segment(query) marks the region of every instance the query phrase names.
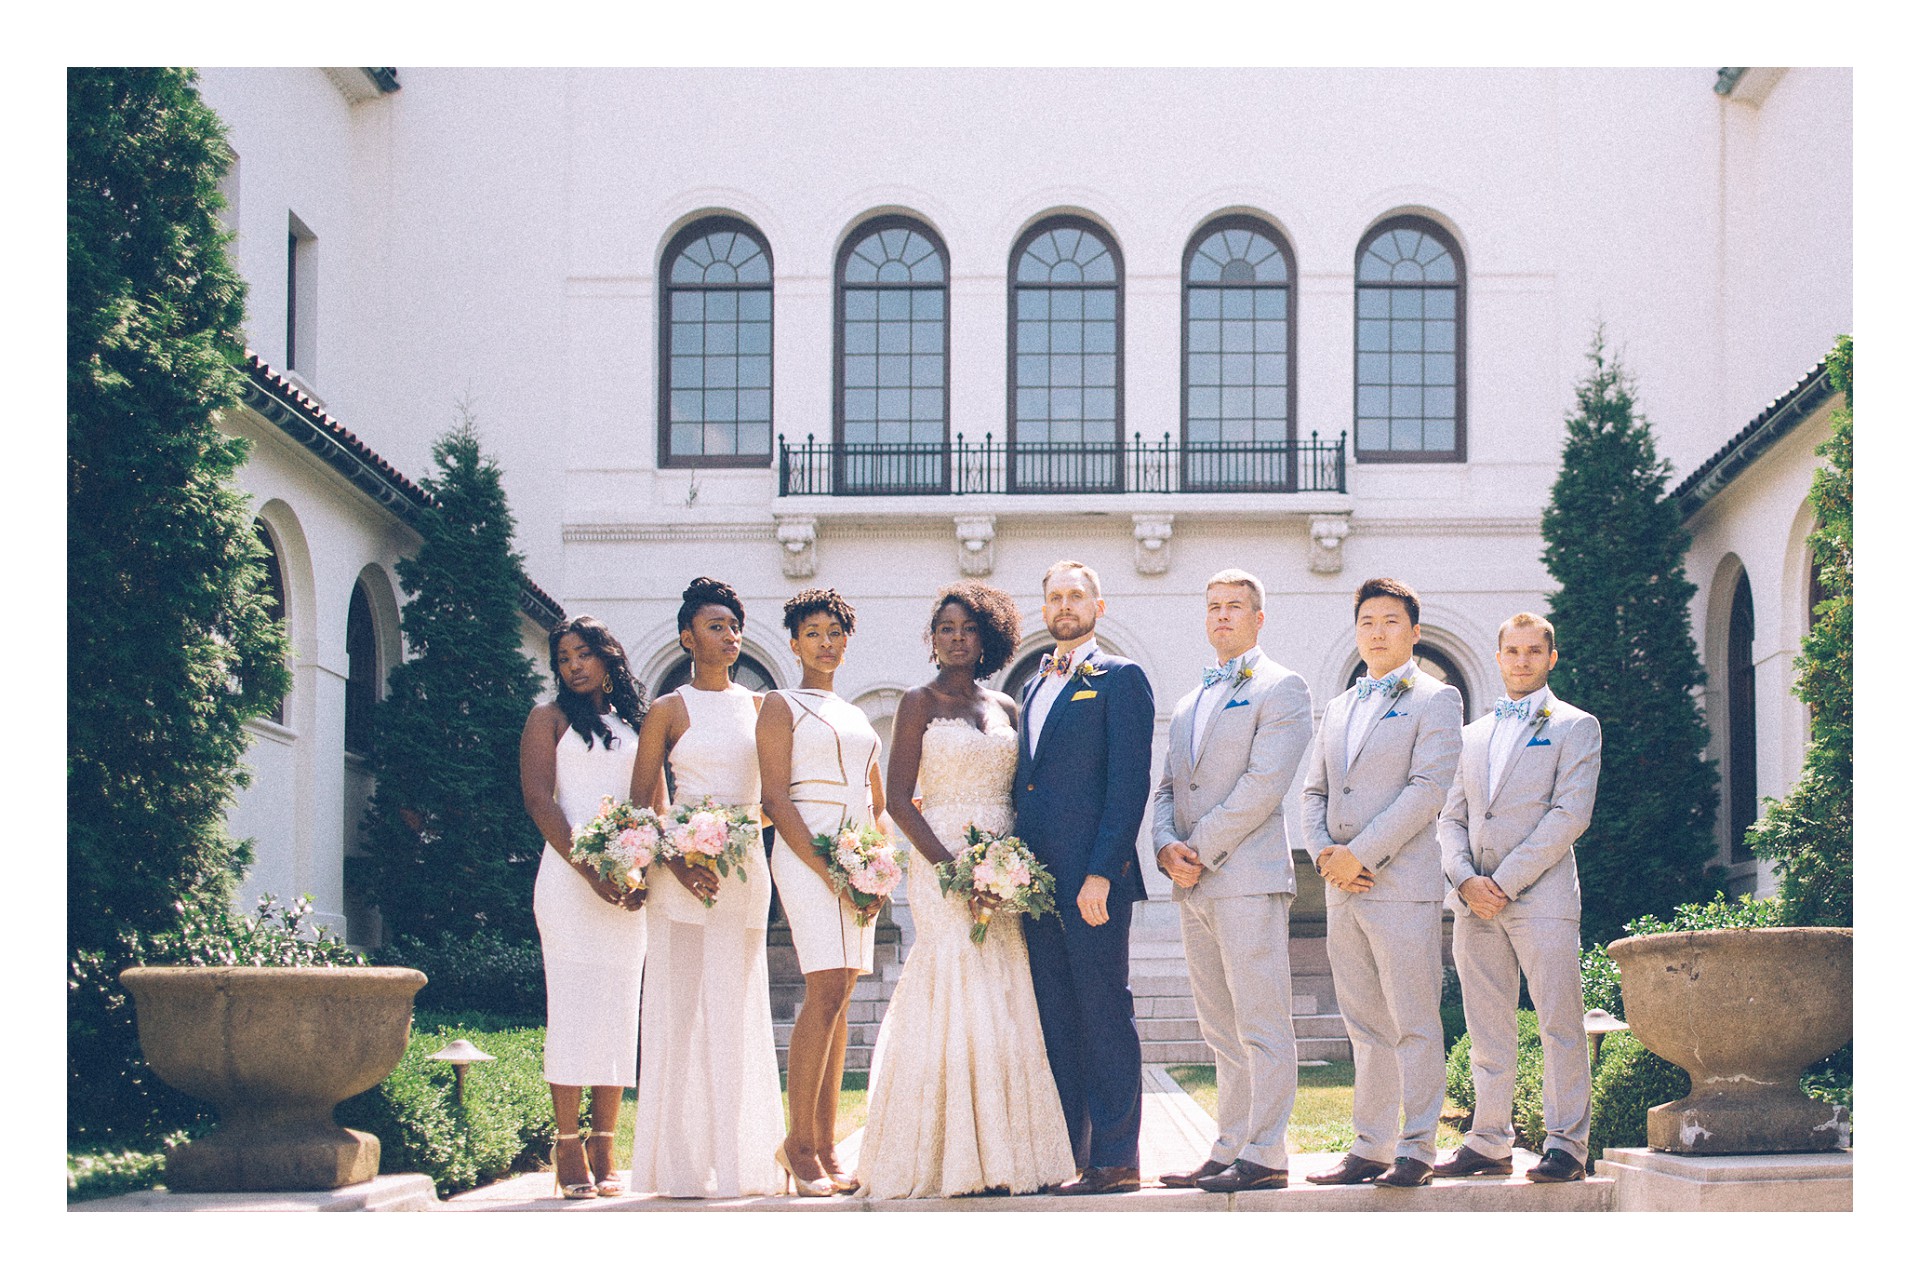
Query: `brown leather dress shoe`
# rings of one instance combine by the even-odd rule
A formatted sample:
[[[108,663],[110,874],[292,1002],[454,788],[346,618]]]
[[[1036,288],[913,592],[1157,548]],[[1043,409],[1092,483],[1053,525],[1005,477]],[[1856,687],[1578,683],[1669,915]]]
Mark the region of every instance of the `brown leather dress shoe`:
[[[1585,1180],[1587,1171],[1572,1155],[1563,1149],[1555,1148],[1549,1150],[1536,1166],[1527,1171],[1526,1178],[1533,1182],[1567,1182]]]
[[[1272,1169],[1244,1159],[1238,1159],[1226,1170],[1216,1175],[1199,1178],[1196,1184],[1203,1191],[1225,1193],[1266,1189],[1286,1189],[1288,1182],[1288,1175],[1285,1169]]]
[[[1391,1170],[1375,1178],[1373,1185],[1397,1188],[1412,1188],[1430,1185],[1434,1176],[1434,1168],[1425,1162],[1409,1157],[1397,1157]]]
[[[1389,1166],[1382,1162],[1366,1159],[1349,1153],[1342,1158],[1341,1162],[1328,1172],[1308,1175],[1305,1180],[1315,1185],[1353,1185],[1368,1182],[1389,1170]]]
[[[1159,1181],[1162,1187],[1171,1188],[1195,1188],[1196,1182],[1203,1177],[1208,1177],[1227,1171],[1230,1165],[1209,1159],[1198,1168],[1188,1173],[1167,1173],[1159,1175]]]
[[[1123,1193],[1140,1189],[1140,1177],[1138,1167],[1097,1167],[1089,1169],[1080,1177],[1057,1188],[1055,1194],[1066,1196]]]
[[[1497,1159],[1486,1156],[1468,1147],[1462,1146],[1432,1167],[1433,1176],[1439,1178],[1451,1178],[1487,1175],[1511,1176],[1513,1168],[1511,1157]]]

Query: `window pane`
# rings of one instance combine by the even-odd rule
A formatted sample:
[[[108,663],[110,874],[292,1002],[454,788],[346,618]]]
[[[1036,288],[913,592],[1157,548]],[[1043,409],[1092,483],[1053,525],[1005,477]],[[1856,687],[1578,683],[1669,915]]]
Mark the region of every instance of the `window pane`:
[[[1389,296],[1387,290],[1363,288],[1357,291],[1358,316],[1363,319],[1372,318],[1386,318],[1389,307]]]
[[[843,293],[845,314],[847,320],[870,320],[876,317],[878,308],[877,294],[872,291],[849,289]]]
[[[944,384],[944,361],[941,355],[916,355],[911,358],[912,368],[912,377],[914,385],[923,387],[940,386]]]
[[[1212,289],[1194,289],[1189,292],[1188,303],[1190,319],[1207,319],[1218,318],[1220,314],[1221,300],[1220,291]]]
[[[1358,349],[1362,351],[1384,351],[1388,349],[1389,330],[1390,322],[1383,320],[1360,320],[1357,327]]]
[[[1254,292],[1256,318],[1285,320],[1287,316],[1287,291],[1283,289],[1262,289]]]
[[[874,325],[863,323],[849,323],[846,328],[845,337],[845,353],[850,354],[873,354],[877,348],[877,331]]]
[[[945,311],[945,296],[942,291],[930,290],[915,290],[912,296],[912,317],[917,320],[937,320],[944,319]]]
[[[736,294],[739,318],[744,321],[771,321],[771,292],[755,290]]]
[[[737,361],[739,386],[771,387],[771,360],[766,357],[742,357]]]
[[[1085,318],[1092,320],[1112,320],[1115,316],[1116,295],[1111,290],[1089,290],[1080,294]]]
[[[883,322],[878,327],[878,346],[880,352],[904,354],[909,351],[911,334],[909,324],[902,322]]]

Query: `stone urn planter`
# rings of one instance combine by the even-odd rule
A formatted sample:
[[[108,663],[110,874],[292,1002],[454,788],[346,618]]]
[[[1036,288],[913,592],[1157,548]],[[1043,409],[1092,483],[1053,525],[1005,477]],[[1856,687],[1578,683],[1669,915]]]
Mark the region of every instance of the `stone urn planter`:
[[[1799,1078],[1808,1066],[1845,1045],[1852,1037],[1852,929],[1809,927],[1688,931],[1630,937],[1613,942],[1607,950],[1619,967],[1627,1021],[1633,1034],[1655,1053],[1687,1070],[1692,1082],[1690,1095],[1648,1111],[1648,1144],[1653,1149],[1696,1155],[1831,1151],[1850,1147],[1850,1122],[1845,1108],[1816,1101],[1800,1091]]]
[[[127,969],[119,980],[133,994],[141,1049],[155,1071],[166,1083],[215,1105],[221,1120],[212,1134],[173,1150],[167,1161],[165,1184],[175,1192],[325,1190],[370,1180],[378,1173],[380,1142],[369,1134],[343,1128],[332,1119],[335,1105],[380,1083],[398,1063],[407,1045],[413,996],[427,981],[423,973],[409,968],[235,967],[155,967]]]

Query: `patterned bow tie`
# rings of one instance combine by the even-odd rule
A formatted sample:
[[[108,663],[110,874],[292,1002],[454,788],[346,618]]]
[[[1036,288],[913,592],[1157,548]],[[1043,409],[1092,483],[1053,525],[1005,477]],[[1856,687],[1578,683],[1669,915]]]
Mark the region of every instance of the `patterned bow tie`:
[[[1391,692],[1399,681],[1392,676],[1375,679],[1363,676],[1356,681],[1357,698],[1363,701],[1369,698],[1372,693],[1377,690],[1386,693]]]
[[[1211,665],[1203,668],[1203,689],[1210,688],[1216,683],[1233,678],[1241,671],[1241,661],[1237,658],[1217,665]]]
[[[1522,719],[1527,718],[1530,698],[1524,698],[1517,700],[1508,699],[1503,697],[1496,700],[1494,711],[1496,720],[1508,718]]]
[[[1059,653],[1043,658],[1038,672],[1044,677],[1055,674],[1065,677],[1071,676],[1073,665],[1073,653]]]

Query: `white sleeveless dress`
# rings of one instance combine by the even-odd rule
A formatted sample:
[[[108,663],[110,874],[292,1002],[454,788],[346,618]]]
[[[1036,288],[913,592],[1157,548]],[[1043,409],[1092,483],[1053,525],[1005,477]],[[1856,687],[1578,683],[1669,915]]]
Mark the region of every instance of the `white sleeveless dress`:
[[[543,1077],[549,1083],[578,1086],[635,1086],[642,970],[648,937],[646,911],[630,911],[601,899],[559,851],[548,845],[543,852],[534,888],[534,913],[540,937],[547,996],[547,1021]],[[595,738],[590,747],[569,724],[555,748],[555,799],[570,826],[577,828],[595,816],[603,797],[628,800],[638,733],[610,712],[601,719],[612,734],[612,750]]]
[[[1019,1194],[1072,1179],[1076,1169],[1060,1102],[1047,1059],[1019,916],[995,915],[983,944],[970,941],[971,920],[963,900],[941,894],[933,866],[917,853],[909,855],[908,895],[917,935],[878,1036],[858,1165],[861,1194],[877,1198],[944,1197],[1001,1186]],[[1002,723],[984,732],[963,719],[931,720],[923,738],[919,779],[923,815],[950,852],[960,849],[968,822],[994,834],[1013,827],[1010,788],[1020,749],[1014,728]]]
[[[747,880],[722,879],[713,907],[706,907],[665,870],[649,877],[650,934],[642,1022],[643,1054],[637,1092],[631,1189],[673,1197],[722,1198],[775,1193],[780,1184],[773,1153],[786,1134],[772,1026],[765,944],[772,883],[766,861],[757,851],[746,860]],[[736,684],[720,692],[685,686],[677,690],[687,710],[690,725],[669,754],[677,803],[711,799],[758,808],[760,787],[755,735],[757,714],[752,693]]]
[[[879,739],[863,713],[828,690],[789,689],[773,694],[786,700],[794,718],[789,793],[813,834],[835,834],[848,818],[860,825],[873,822],[869,773],[879,753]],[[836,893],[776,835],[770,864],[802,973],[840,968],[872,972],[875,926],[861,926],[853,907]]]

